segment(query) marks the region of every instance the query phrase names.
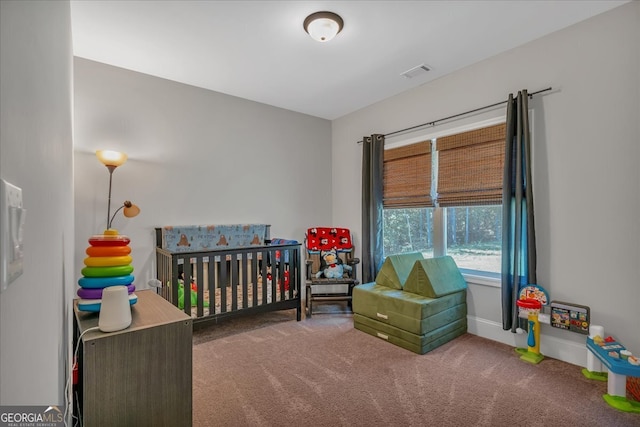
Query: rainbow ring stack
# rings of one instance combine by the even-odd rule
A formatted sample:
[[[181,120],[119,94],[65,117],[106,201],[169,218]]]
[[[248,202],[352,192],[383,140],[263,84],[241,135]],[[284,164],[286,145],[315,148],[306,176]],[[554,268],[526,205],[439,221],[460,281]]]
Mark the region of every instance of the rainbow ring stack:
[[[132,259],[130,255],[131,249],[129,245],[130,240],[127,236],[119,235],[116,229],[105,230],[104,235],[94,235],[89,240],[90,245],[86,250],[87,257],[84,261],[85,266],[81,271],[83,276],[78,282],[80,288],[77,292],[79,298],[78,309],[82,311],[95,312],[100,311],[103,288],[111,286],[126,286],[128,289],[130,306],[138,302],[133,283],[134,279],[133,273]]]

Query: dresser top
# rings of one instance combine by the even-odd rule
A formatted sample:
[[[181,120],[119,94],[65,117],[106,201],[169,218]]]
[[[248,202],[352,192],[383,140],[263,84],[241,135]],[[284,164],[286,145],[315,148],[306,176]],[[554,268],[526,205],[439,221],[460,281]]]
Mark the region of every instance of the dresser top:
[[[185,322],[192,323],[192,319],[185,313],[164,299],[153,290],[144,290],[135,292],[138,298],[137,303],[131,306],[132,322],[129,327],[120,331],[106,333],[99,331],[92,331],[86,333],[83,339],[97,339],[103,336],[111,336],[115,334],[120,334],[177,322]],[[78,310],[78,299],[74,300],[74,313],[78,324],[79,332],[81,333],[90,328],[98,326],[99,317],[99,313],[87,312]]]

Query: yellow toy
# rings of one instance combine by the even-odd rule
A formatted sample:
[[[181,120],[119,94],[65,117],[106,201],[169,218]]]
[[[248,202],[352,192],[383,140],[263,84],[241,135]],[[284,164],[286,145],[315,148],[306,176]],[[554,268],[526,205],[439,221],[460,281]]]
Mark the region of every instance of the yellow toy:
[[[521,359],[530,363],[536,364],[543,360],[544,356],[540,352],[540,325],[538,317],[542,304],[538,299],[532,298],[518,300],[516,303],[521,310],[527,312],[528,326],[527,349],[522,348],[517,348],[516,351],[521,354]]]

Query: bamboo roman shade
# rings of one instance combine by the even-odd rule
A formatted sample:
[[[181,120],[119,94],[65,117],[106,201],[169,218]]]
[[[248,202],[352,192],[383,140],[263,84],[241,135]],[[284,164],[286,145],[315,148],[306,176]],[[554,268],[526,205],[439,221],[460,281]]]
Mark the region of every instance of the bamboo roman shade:
[[[438,170],[437,193],[438,205],[444,207],[455,206],[489,205],[502,203],[502,189],[505,142],[505,123],[436,139],[436,147],[438,154]]]
[[[383,195],[383,207],[388,208],[433,207],[431,196],[431,140],[392,149],[384,150]]]

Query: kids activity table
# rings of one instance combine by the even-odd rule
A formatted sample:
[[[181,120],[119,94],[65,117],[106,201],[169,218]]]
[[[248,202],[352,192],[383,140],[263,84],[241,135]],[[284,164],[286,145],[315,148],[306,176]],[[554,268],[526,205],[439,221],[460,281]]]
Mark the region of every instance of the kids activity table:
[[[626,398],[626,376],[640,377],[640,366],[633,365],[624,359],[610,356],[609,352],[615,352],[619,355],[621,350],[625,350],[624,346],[618,342],[614,341],[607,342],[602,346],[595,343],[592,338],[587,338],[587,349],[593,353],[602,363],[608,370],[607,382],[608,384],[608,393],[603,396],[604,400],[611,406],[622,411],[629,412],[640,413],[640,403]]]

